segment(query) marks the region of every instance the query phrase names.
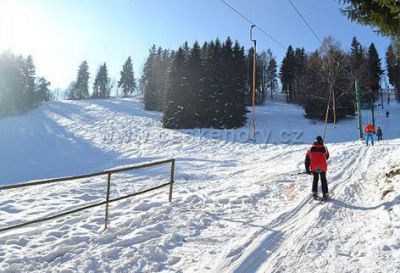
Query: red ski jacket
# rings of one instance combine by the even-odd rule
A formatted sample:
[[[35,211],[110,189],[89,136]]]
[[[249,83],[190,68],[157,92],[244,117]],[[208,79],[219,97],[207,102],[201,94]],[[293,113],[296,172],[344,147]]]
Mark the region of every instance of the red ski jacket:
[[[327,170],[327,159],[329,158],[329,154],[328,150],[323,144],[315,143],[314,143],[312,147],[308,150],[306,155],[305,164],[306,170],[311,170],[309,171],[314,172],[319,169],[321,173],[322,172],[326,172]]]
[[[364,129],[365,133],[375,133],[375,127],[371,124],[367,124],[369,125],[366,125]]]

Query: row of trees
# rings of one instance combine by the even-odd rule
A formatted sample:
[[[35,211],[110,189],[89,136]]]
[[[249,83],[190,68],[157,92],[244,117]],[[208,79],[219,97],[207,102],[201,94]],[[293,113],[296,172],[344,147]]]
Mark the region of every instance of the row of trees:
[[[232,40],[228,37],[223,44],[218,40],[204,43],[202,47],[196,42],[190,49],[187,43],[176,51],[170,70],[165,97],[165,101],[163,114],[163,125],[167,128],[191,128],[198,127],[231,128],[240,127],[244,125],[246,121],[246,61],[244,49],[237,41],[233,46]]]
[[[391,38],[392,42],[386,54],[387,68],[389,80],[392,85],[396,88],[399,101],[400,99],[400,82],[399,78],[400,76],[400,31],[400,18],[399,14],[400,8],[400,1],[375,0],[373,1],[351,0],[337,0],[340,2],[345,4],[341,11],[351,20],[363,24],[372,26],[375,28],[383,35]]]
[[[246,53],[243,47],[237,42],[233,43],[229,36],[222,44],[220,40],[206,42],[201,46],[196,41],[191,48],[187,42],[176,51],[163,49],[154,46],[150,49],[140,82],[140,89],[144,95],[145,110],[163,111],[164,115],[163,122],[165,128],[192,128],[199,127],[232,128],[242,126],[246,121],[246,106],[251,105],[252,67],[254,54],[252,48]],[[257,70],[256,84],[257,94],[256,102],[259,106],[264,103],[268,93],[272,96],[277,89],[277,63],[270,50],[257,54],[256,60]]]
[[[77,77],[75,81],[71,83],[67,90],[67,99],[105,98],[110,97],[111,91],[114,87],[114,83],[108,75],[108,71],[106,63],[100,65],[97,71],[96,76],[93,83],[92,93],[90,95],[89,88],[89,67],[87,62],[83,61],[78,68]],[[122,68],[120,79],[118,82],[118,88],[121,88],[124,96],[127,96],[133,93],[136,87],[136,81],[134,75],[133,67],[131,58],[128,57]]]
[[[0,55],[0,117],[3,116],[18,114],[37,107],[41,102],[50,100],[49,82],[44,77],[36,77],[36,70],[32,56],[28,56],[25,58],[22,56],[17,56],[8,51]]]
[[[381,66],[381,62],[377,50],[372,42],[367,50],[357,41],[356,37],[353,38],[350,52],[346,52],[341,48],[340,43],[335,41],[332,37],[325,38],[321,46],[317,51],[307,54],[303,48],[299,48],[293,49],[290,45],[282,62],[280,70],[280,78],[282,85],[282,90],[287,96],[287,102],[296,103],[302,105],[305,109],[307,117],[318,119],[324,119],[328,102],[331,103],[331,108],[335,114],[330,116],[331,122],[334,118],[342,119],[349,115],[354,115],[355,88],[354,85],[355,80],[359,80],[361,84],[361,91],[363,99],[369,102],[375,100],[379,94],[381,77],[383,73]]]
[[[400,102],[400,54],[396,54],[393,43],[388,48],[386,54],[387,72],[390,84],[394,86],[397,91],[397,97]]]

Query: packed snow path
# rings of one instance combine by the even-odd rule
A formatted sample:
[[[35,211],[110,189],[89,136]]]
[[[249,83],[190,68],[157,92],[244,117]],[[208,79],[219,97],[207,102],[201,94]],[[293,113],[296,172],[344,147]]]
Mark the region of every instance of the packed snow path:
[[[0,120],[1,152],[5,159],[0,166],[0,183],[13,183],[31,179],[84,173],[122,165],[173,157],[177,159],[176,183],[172,204],[167,203],[167,189],[110,205],[110,230],[102,232],[104,210],[100,208],[0,235],[0,272],[309,272],[400,272],[399,189],[400,179],[395,177],[391,183],[394,191],[381,200],[382,192],[388,183],[384,174],[400,164],[400,139],[381,142],[372,147],[366,147],[358,142],[339,143],[357,134],[354,121],[346,121],[330,131],[331,140],[336,144],[328,144],[331,156],[328,180],[330,190],[335,193],[332,202],[321,204],[310,199],[311,176],[296,174],[303,169],[303,160],[308,145],[263,144],[243,143],[223,138],[224,131],[173,131],[161,129],[160,114],[144,111],[139,101],[116,99],[49,103],[26,115]],[[2,193],[0,201],[0,224],[8,225],[104,199],[105,179],[99,178],[74,184],[67,183],[49,187],[39,187]],[[289,128],[293,133],[304,129],[303,140],[310,142],[321,129],[321,124],[313,124],[302,117],[299,107],[276,103],[259,110],[259,127],[274,131],[270,142],[279,142],[276,132]],[[118,195],[156,184],[167,177],[168,168],[116,176],[113,181],[113,194]],[[387,135],[392,138],[400,135],[397,128],[384,119]],[[399,121],[400,109],[396,104],[391,111],[391,122]],[[284,116],[278,119],[278,112],[284,112]]]

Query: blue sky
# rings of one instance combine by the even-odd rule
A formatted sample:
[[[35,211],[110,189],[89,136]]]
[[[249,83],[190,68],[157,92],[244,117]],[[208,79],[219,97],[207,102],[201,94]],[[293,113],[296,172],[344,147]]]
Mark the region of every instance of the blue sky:
[[[149,48],[154,44],[167,48],[175,49],[185,41],[201,41],[230,37],[237,40],[248,49],[251,45],[248,35],[249,24],[228,8],[219,0],[0,0],[0,52],[10,48],[14,53],[26,55],[32,54],[39,74],[44,76],[52,82],[52,86],[64,88],[75,78],[78,65],[84,60],[88,60],[92,79],[99,65],[106,61],[112,78],[118,79],[121,66],[128,56],[133,57],[135,74],[139,76]],[[303,46],[308,52],[317,49],[320,44],[286,0],[226,0],[284,45]],[[369,27],[350,22],[340,12],[338,2],[333,0],[292,0],[321,38],[330,35],[339,40],[345,50],[349,49],[352,37],[356,36],[365,47],[374,42],[382,58],[390,40],[379,36]],[[258,41],[259,50],[270,48],[280,63],[285,50],[262,34],[255,30],[254,35]]]

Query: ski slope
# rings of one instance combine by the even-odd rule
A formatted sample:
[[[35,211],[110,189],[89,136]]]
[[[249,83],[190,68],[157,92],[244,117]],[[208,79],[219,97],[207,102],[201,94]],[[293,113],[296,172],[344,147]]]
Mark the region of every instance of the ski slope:
[[[167,188],[110,205],[110,225],[107,231],[103,233],[104,208],[98,208],[44,223],[0,234],[0,272],[359,272],[400,272],[400,174],[388,179],[385,174],[400,167],[400,105],[391,103],[389,119],[377,111],[377,122],[384,132],[384,141],[368,147],[357,141],[357,127],[355,119],[346,120],[328,128],[327,145],[331,155],[328,174],[328,186],[334,193],[332,202],[321,204],[310,200],[311,177],[296,174],[303,169],[305,152],[316,135],[321,134],[322,124],[306,120],[300,107],[286,104],[279,100],[257,108],[257,142],[249,142],[250,126],[235,130],[167,130],[161,128],[161,114],[145,111],[138,98],[123,99],[50,102],[24,115],[0,120],[0,153],[3,159],[0,168],[0,184],[13,184],[35,179],[87,173],[114,167],[176,157],[176,181],[172,203],[167,203]],[[103,200],[106,188],[105,178],[100,178],[2,192],[0,202],[0,227],[7,226]],[[168,177],[168,166],[117,175],[112,179],[112,196],[118,196],[163,183]],[[368,112],[364,112],[365,122],[368,118]],[[382,198],[383,191],[390,192]]]

